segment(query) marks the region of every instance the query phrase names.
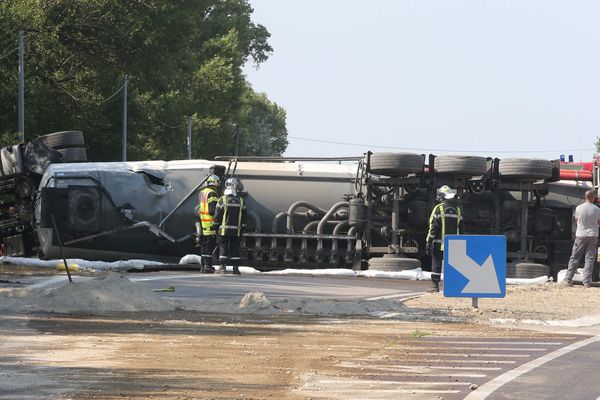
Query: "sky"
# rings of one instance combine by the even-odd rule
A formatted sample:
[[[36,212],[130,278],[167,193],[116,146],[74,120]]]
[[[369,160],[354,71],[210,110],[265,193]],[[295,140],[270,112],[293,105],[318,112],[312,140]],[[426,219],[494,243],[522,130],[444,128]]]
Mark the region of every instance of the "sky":
[[[257,69],[247,64],[245,72],[255,91],[264,92],[286,111],[289,145],[285,156],[356,156],[369,150],[443,154],[460,154],[502,158],[515,157],[555,159],[572,154],[575,161],[591,161],[600,128],[600,1],[506,0],[248,0],[254,9],[254,21],[265,26],[271,34],[270,42],[275,52]]]

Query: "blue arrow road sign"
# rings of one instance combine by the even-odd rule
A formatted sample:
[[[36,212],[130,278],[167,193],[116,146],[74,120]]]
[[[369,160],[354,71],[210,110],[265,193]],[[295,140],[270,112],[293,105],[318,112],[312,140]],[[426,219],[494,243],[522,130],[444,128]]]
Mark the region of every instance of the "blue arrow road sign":
[[[506,236],[478,235],[447,235],[444,239],[444,297],[481,297],[500,298],[505,297],[506,289]]]

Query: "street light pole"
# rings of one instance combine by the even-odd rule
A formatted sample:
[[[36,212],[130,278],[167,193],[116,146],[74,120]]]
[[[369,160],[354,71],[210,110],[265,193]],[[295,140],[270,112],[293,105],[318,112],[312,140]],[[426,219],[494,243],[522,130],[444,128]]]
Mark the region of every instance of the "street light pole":
[[[24,75],[24,35],[23,31],[19,31],[18,38],[19,65],[18,70],[18,125],[19,141],[20,143],[24,142]]]
[[[192,158],[192,118],[190,115],[187,120],[187,156],[190,161]]]
[[[127,161],[127,107],[128,85],[128,76],[126,75],[124,76],[123,97],[123,120],[122,125],[123,123],[122,140],[122,161]]]

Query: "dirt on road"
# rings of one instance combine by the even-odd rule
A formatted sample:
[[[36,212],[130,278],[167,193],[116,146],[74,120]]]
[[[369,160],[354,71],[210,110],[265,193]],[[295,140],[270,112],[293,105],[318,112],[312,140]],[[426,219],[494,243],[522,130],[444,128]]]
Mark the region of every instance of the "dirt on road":
[[[423,337],[508,338],[540,338],[539,333],[475,323],[455,322],[461,319],[476,321],[466,299],[444,299],[441,294],[428,295],[409,301],[407,306],[401,304],[392,319],[383,319],[372,316],[313,316],[297,314],[290,315],[277,308],[278,313],[255,313],[225,314],[178,308],[157,312],[148,310],[155,306],[151,291],[137,292],[139,286],[119,277],[105,277],[107,297],[96,291],[98,282],[92,281],[86,286],[73,287],[61,292],[79,296],[77,300],[59,296],[52,290],[5,289],[0,295],[0,399],[285,399],[334,398],[326,393],[315,394],[315,389],[305,389],[312,376],[322,376],[352,380],[359,372],[349,372],[340,366],[353,364],[357,360],[401,359],[406,349]],[[494,310],[488,309],[488,300],[481,302],[484,314],[514,315],[525,316],[548,312],[548,307],[554,307],[549,296],[558,294],[563,298],[576,297],[582,293],[591,297],[597,289],[551,287],[535,289],[511,289],[511,300],[495,300]],[[119,298],[128,300],[128,307],[142,307],[132,312],[119,311]],[[88,311],[68,312],[69,304]],[[436,322],[421,320],[426,314],[433,317]]]
[[[67,316],[36,314],[3,315],[0,319],[0,398],[107,399],[148,399],[310,399],[301,389],[306,380],[314,374],[337,376],[341,373],[340,364],[351,362],[358,358],[385,357],[387,353],[422,336],[499,336],[498,329],[470,324],[446,323],[419,323],[365,319],[344,319],[268,316],[200,315],[194,312],[176,311],[156,313],[120,313],[102,316]],[[527,337],[530,333],[514,330],[501,330],[504,337]]]

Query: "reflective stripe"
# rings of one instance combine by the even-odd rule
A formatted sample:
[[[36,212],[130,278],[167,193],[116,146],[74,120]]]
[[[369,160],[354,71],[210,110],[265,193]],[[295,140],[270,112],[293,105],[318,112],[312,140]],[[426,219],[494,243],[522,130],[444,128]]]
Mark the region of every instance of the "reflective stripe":
[[[199,196],[199,214],[202,227],[202,231],[203,235],[210,236],[215,235],[213,228],[215,222],[214,217],[209,210],[209,204],[213,202],[217,201],[217,193],[213,188],[207,187],[200,191]],[[214,196],[209,196],[209,195],[214,193]]]
[[[216,206],[222,208],[224,207],[224,211],[222,219],[223,222],[227,221],[227,212],[229,207],[237,208],[241,209],[238,212],[238,225],[234,226],[235,225],[222,225],[218,228],[221,235],[224,235],[226,229],[237,229],[237,236],[241,236],[242,220],[242,216],[244,204],[244,199],[238,196],[240,203],[229,203],[227,197],[223,195],[222,199],[224,199],[223,203],[219,202]]]
[[[440,250],[444,252],[444,246],[443,239],[446,233],[446,218],[452,218],[457,220],[456,225],[456,234],[460,234],[460,229],[459,224],[462,219],[462,210],[458,205],[456,208],[457,213],[446,213],[444,207],[443,203],[439,203],[441,204],[436,205],[432,211],[429,221],[429,231],[426,240],[429,241],[436,236],[432,233],[433,221],[441,219],[441,239],[437,240],[433,240],[432,242],[441,243]]]
[[[231,260],[239,260],[242,258],[240,257],[231,257]]]
[[[453,218],[460,219],[460,216],[456,214],[441,214],[442,217],[447,218]]]
[[[433,209],[429,219],[429,231],[426,239],[428,242],[430,238],[430,234],[432,230],[433,222],[435,218],[436,214],[436,209],[440,207],[441,205],[442,204],[437,204]]]

